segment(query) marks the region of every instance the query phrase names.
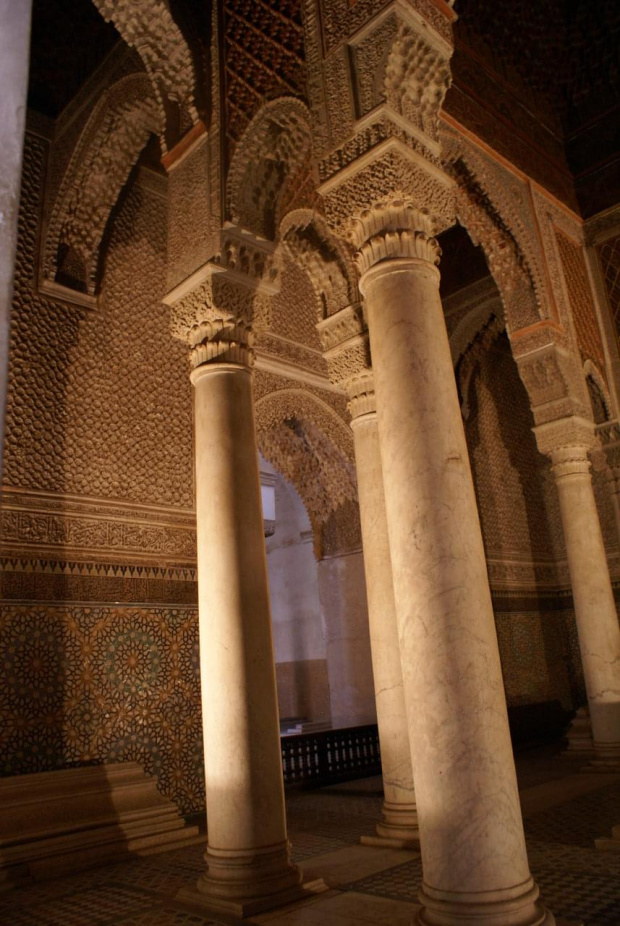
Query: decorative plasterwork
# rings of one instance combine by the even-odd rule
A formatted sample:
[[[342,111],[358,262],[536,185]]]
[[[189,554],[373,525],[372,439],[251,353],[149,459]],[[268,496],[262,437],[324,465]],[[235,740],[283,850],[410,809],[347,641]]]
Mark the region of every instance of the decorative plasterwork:
[[[298,362],[290,360],[283,356],[271,354],[265,350],[257,347],[255,351],[255,370],[273,374],[284,379],[298,382],[329,392],[342,393],[342,389],[325,376],[314,371],[303,367]]]
[[[281,246],[290,257],[305,269],[317,298],[318,311],[317,321],[338,311],[346,305],[359,300],[356,276],[352,256],[345,242],[334,238],[323,220],[317,214],[307,210],[294,210],[286,215],[280,225],[280,234]]]
[[[477,366],[495,341],[505,330],[505,323],[501,314],[497,315],[490,309],[485,319],[480,317],[475,313],[479,326],[471,338],[467,346],[457,359],[457,376],[461,398],[461,409],[463,417],[466,421],[470,414],[470,388],[473,376]]]
[[[604,377],[599,368],[589,359],[584,362],[583,369],[590,396],[595,423],[600,424],[604,423],[611,419],[611,410],[613,406],[611,401],[611,397]]]
[[[111,558],[130,563],[194,563],[196,554],[195,539],[195,516],[192,511],[170,510],[148,506],[127,506],[101,499],[86,499],[13,489],[3,491],[0,523],[3,555],[15,557],[67,557],[77,560],[88,558],[98,560]]]
[[[66,297],[78,302],[96,296],[101,268],[101,243],[110,213],[129,174],[151,133],[159,131],[162,126],[148,79],[143,75],[132,75],[119,81],[103,94],[78,139],[52,206],[42,249],[41,288],[54,296],[59,285],[63,285]],[[73,289],[77,296],[70,296]]]
[[[356,160],[320,189],[324,201],[326,220],[335,233],[349,241],[357,248],[361,247],[359,217],[373,210],[383,210],[395,203],[405,204],[405,208],[429,216],[424,222],[424,232],[432,236],[453,225],[455,220],[454,203],[454,182],[443,170],[395,139],[388,139],[384,146],[380,145],[366,157]],[[408,223],[404,228],[412,230]]]
[[[496,318],[501,324],[501,330],[505,329],[505,322],[503,316],[503,306],[497,292],[489,294],[488,298],[472,308],[460,321],[450,336],[450,346],[453,364],[455,367],[460,358],[464,356],[480,332],[488,325],[492,318]]]
[[[353,418],[363,413],[360,406],[365,406],[369,403],[361,400],[367,398],[372,392],[372,400],[374,404],[374,388],[372,380],[369,339],[361,304],[346,307],[317,325],[331,380],[345,389],[349,399],[349,410]]]
[[[165,296],[164,303],[171,308],[171,332],[173,336],[186,342],[190,349],[190,364],[193,369],[206,363],[227,361],[252,366],[254,359],[253,342],[255,325],[259,330],[268,326],[269,299],[277,290],[277,269],[274,259],[274,246],[264,239],[260,239],[240,227],[227,223],[221,233],[221,252],[216,259],[205,264]]]
[[[490,268],[502,294],[507,312],[507,324],[511,331],[552,315],[544,270],[544,264],[536,229],[536,220],[526,186],[517,178],[452,130],[444,126],[441,132],[443,158],[446,169],[457,183],[456,199],[458,216],[474,241],[483,247]]]
[[[351,228],[351,236],[357,246],[356,263],[361,274],[380,261],[395,258],[409,257],[427,261],[433,265],[439,264],[441,249],[434,235],[435,221],[426,208],[416,208],[412,201],[407,199],[394,199],[374,204],[371,208],[363,210],[354,216]]]
[[[451,76],[449,64],[452,48],[428,30],[421,30],[418,24],[401,20],[398,24],[397,34],[388,56],[385,72],[384,87],[386,99],[398,113],[407,119],[429,138],[437,141],[439,113],[446,93],[451,83]]]
[[[285,389],[275,389],[257,400],[255,405],[256,425],[258,434],[266,431],[284,421],[296,419],[309,421],[322,431],[348,462],[352,465],[354,457],[353,439],[349,428],[341,416],[329,404],[305,389],[287,388]]]
[[[171,14],[168,3],[162,0],[92,0],[106,21],[112,22],[125,41],[139,53],[151,82],[154,94],[159,106],[162,131],[166,121],[166,101],[172,101],[179,105],[181,116],[181,129],[185,130],[199,120],[195,105],[195,77],[191,54],[186,42]],[[165,151],[165,143],[162,137],[162,144]]]
[[[300,100],[290,97],[282,97],[263,106],[253,119],[236,148],[228,174],[227,187],[228,214],[234,223],[242,226],[257,235],[273,240],[280,219],[279,210],[287,180],[293,177],[301,166],[312,143],[308,109]]]
[[[321,529],[335,512],[348,502],[357,503],[357,494],[351,433],[343,420],[325,403],[303,390],[288,389],[273,392],[256,402],[255,411],[258,443],[261,453],[286,478],[294,485],[303,501],[311,521],[315,538],[315,551],[320,554]]]

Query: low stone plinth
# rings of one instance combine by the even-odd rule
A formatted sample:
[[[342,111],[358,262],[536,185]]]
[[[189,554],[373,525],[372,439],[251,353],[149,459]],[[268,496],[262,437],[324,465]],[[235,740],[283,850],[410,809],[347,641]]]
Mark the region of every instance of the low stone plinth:
[[[138,763],[127,762],[33,774],[0,779],[0,890],[30,880],[38,880],[61,875],[135,854],[145,854],[179,847],[205,839],[195,826],[187,826],[174,803],[160,794],[154,778],[146,774]]]

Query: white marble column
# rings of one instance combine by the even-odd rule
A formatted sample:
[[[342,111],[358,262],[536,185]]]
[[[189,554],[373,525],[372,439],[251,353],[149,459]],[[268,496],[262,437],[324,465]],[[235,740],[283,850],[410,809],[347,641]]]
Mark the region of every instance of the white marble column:
[[[352,416],[364,561],[367,594],[372,664],[381,755],[384,796],[381,821],[376,825],[377,836],[362,836],[362,844],[406,848],[419,846],[419,834],[400,657],[379,442],[372,378],[370,373],[363,382],[363,393],[352,398],[349,405]]]
[[[366,239],[359,248],[358,258],[370,336],[401,657],[410,741],[414,746],[414,772],[423,864],[422,907],[416,921],[427,926],[455,926],[465,922],[483,926],[532,926],[556,920],[538,901],[538,889],[529,871],[490,592],[478,514],[439,289],[438,250],[427,215],[398,203],[396,208],[366,213],[359,222]]]
[[[253,413],[250,332],[245,321],[218,319],[193,326],[190,337],[195,409],[196,496],[200,656],[208,837],[205,873],[200,877],[196,890],[183,890],[178,897],[197,907],[243,917],[297,898],[300,893],[301,872],[291,862],[286,827],[276,686],[257,446]],[[210,289],[205,301],[216,300]],[[220,278],[214,270],[215,286]]]
[[[8,365],[8,355],[15,252],[17,236],[17,221],[20,192],[23,140],[25,121],[28,76],[31,4],[30,0],[0,0],[0,250],[0,478],[2,473],[2,453]]]
[[[571,581],[577,626],[592,729],[596,764],[620,768],[620,629],[593,488],[587,447],[562,447],[551,452],[552,468],[558,490],[561,515]]]

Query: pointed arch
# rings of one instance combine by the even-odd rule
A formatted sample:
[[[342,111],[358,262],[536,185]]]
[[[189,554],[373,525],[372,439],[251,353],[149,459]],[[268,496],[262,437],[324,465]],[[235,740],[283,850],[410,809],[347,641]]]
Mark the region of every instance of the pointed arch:
[[[329,405],[309,392],[299,389],[285,389],[270,393],[257,401],[255,408],[258,442],[261,453],[281,474],[293,484],[305,505],[316,537],[320,536],[321,530],[332,514],[350,502],[357,503],[357,489],[353,459],[353,445],[350,430],[345,423]]]
[[[274,240],[279,222],[281,205],[285,198],[286,181],[295,176],[312,144],[309,111],[303,102],[293,97],[281,97],[262,106],[246,130],[235,150],[228,174],[227,187],[227,210],[232,221],[259,236]]]
[[[360,300],[353,257],[345,242],[333,236],[324,220],[312,210],[300,209],[289,212],[280,223],[279,236],[282,250],[306,271],[317,299],[318,316],[317,322]]]
[[[100,284],[101,244],[110,214],[129,175],[151,134],[161,132],[162,124],[149,79],[145,74],[134,74],[117,81],[100,98],[78,139],[54,201],[44,239],[42,273],[44,283],[59,283],[78,292],[94,296]]]
[[[442,147],[446,169],[456,181],[456,215],[474,243],[481,246],[504,303],[507,327],[511,332],[547,318],[544,277],[537,248],[515,202],[511,202],[505,187],[491,173],[483,158],[452,131],[445,126],[442,131]]]

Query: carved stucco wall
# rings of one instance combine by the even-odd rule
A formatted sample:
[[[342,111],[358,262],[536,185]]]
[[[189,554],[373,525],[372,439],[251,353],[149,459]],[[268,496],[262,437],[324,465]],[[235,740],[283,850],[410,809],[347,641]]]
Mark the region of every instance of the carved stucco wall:
[[[533,422],[528,400],[505,334],[500,334],[478,359],[469,387],[466,433],[487,556],[506,695],[509,706],[557,699],[569,710],[584,702],[585,695],[574,613],[568,580],[557,493],[547,460],[538,452],[532,430]],[[612,544],[613,528],[603,487],[596,478],[595,484],[607,541]]]
[[[564,552],[557,495],[548,463],[538,451],[532,430],[533,420],[527,396],[511,353],[508,338],[502,333],[483,354],[470,383],[468,400],[469,414],[466,424],[466,433],[476,488],[486,550],[489,559],[510,559],[538,560],[549,563],[563,556]]]
[[[598,245],[597,250],[599,260],[606,292],[613,320],[617,338],[620,342],[620,235],[616,235]]]
[[[160,304],[165,285],[166,199],[140,183],[134,184],[114,225],[100,307],[92,311],[56,303],[37,294],[33,285],[35,250],[46,149],[40,140],[30,138],[26,146],[21,221],[12,334],[8,414],[5,444],[5,482],[11,486],[190,509],[193,504],[191,395],[183,347],[170,339],[167,314]]]
[[[160,181],[147,174],[132,185],[116,219],[110,243],[104,289],[98,309],[89,310],[54,302],[38,294],[35,287],[35,260],[48,145],[31,134],[26,140],[13,323],[6,448],[0,622],[0,664],[4,681],[0,695],[0,773],[6,775],[44,770],[90,762],[135,760],[159,777],[160,787],[187,812],[204,806],[195,594],[191,396],[184,349],[170,338],[167,315],[160,305],[165,284],[166,200]]]
[[[35,263],[48,143],[31,133],[26,145],[15,303],[2,530],[0,665],[7,681],[0,696],[0,774],[9,775],[89,762],[135,760],[158,776],[161,788],[187,813],[204,807],[197,640],[191,392],[185,347],[170,337],[168,312],[160,304],[166,288],[166,181],[148,172],[139,172],[114,219],[100,304],[95,310],[54,302],[36,292]],[[257,401],[274,391],[298,397],[289,410],[306,416],[329,455],[335,453],[345,482],[334,491],[345,500],[327,521],[331,550],[359,550],[359,522],[355,503],[351,464],[352,445],[344,396],[259,372],[254,385]],[[293,266],[273,307],[273,353],[286,356],[320,372],[325,370],[314,328],[315,296]],[[321,663],[321,684],[327,692],[327,661]],[[258,413],[259,430],[275,423]],[[357,618],[365,623],[365,612],[356,606]]]
[[[594,362],[598,369],[605,375],[605,360],[602,340],[596,316],[591,287],[588,276],[583,247],[556,228],[556,238],[569,298],[577,339],[583,360],[589,359]]]

